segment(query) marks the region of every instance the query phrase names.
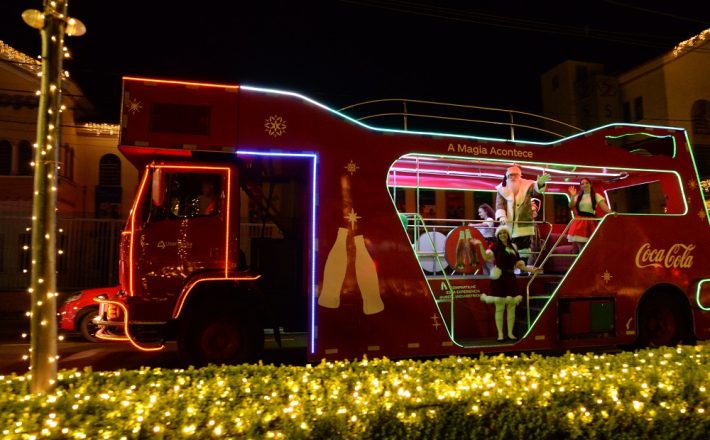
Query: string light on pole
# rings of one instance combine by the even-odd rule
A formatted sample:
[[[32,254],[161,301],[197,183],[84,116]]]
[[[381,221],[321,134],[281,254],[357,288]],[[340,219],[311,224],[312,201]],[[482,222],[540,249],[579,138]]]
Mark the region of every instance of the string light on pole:
[[[56,181],[61,130],[62,90],[62,61],[68,52],[64,46],[64,35],[79,36],[87,32],[83,22],[67,16],[68,0],[45,0],[43,12],[32,9],[22,12],[22,19],[30,26],[40,31],[42,41],[41,70],[41,86],[38,92],[39,99],[36,144],[34,162],[34,189],[32,214],[31,265],[31,286],[28,290],[32,296],[30,316],[31,322],[30,388],[33,393],[47,393],[56,382],[57,368],[56,280],[57,236],[56,204],[57,200]]]

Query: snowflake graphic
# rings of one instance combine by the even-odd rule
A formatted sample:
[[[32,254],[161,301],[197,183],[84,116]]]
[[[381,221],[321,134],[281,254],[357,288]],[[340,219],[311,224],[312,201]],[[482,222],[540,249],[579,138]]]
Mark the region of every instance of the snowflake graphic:
[[[280,116],[269,116],[266,120],[264,125],[267,133],[271,136],[275,137],[279,137],[285,133],[287,128],[285,120]]]
[[[695,189],[697,188],[697,184],[695,180],[690,180],[688,183],[690,188],[694,190]]]
[[[350,161],[344,168],[350,173],[351,177],[359,168],[351,159]]]
[[[139,112],[142,108],[142,104],[138,101],[129,99],[129,100],[126,105],[126,106],[131,114],[135,114]]]

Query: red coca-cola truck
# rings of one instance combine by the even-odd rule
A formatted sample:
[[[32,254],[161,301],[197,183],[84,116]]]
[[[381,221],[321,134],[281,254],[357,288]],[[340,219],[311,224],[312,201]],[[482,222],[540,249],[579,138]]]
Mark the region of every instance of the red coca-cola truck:
[[[666,345],[705,339],[710,335],[710,260],[702,249],[710,249],[709,221],[692,153],[685,130],[669,127],[616,124],[546,142],[538,142],[372,127],[353,117],[295,93],[253,87],[125,77],[123,87],[120,151],[143,172],[120,245],[120,292],[101,300],[99,338],[127,341],[140,350],[161,350],[166,340],[177,340],[179,350],[195,364],[257,360],[264,346],[264,329],[273,329],[277,342],[282,331],[306,334],[308,360],[387,356],[392,358],[639,345]],[[542,268],[541,272],[516,276],[521,301],[516,310],[513,339],[497,339],[493,306],[480,300],[493,283],[483,254],[472,243],[475,238],[485,244],[492,227],[476,214],[481,203],[495,204],[497,186],[513,164],[530,180],[551,176],[540,196],[540,214],[534,222],[534,247],[529,264]],[[596,212],[594,233],[579,253],[573,253],[566,234],[574,215],[570,210],[568,188],[587,177],[614,212]]]

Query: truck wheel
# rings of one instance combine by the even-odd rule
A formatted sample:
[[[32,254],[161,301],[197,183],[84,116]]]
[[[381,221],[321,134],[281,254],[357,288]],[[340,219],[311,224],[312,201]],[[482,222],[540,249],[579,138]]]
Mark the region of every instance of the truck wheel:
[[[195,311],[183,321],[178,339],[178,348],[181,355],[192,365],[199,366],[210,364],[232,364],[256,361],[261,355],[264,345],[264,335],[263,330],[254,316],[233,309],[221,311]]]
[[[81,334],[84,339],[90,342],[99,342],[100,340],[94,336],[99,327],[92,321],[98,314],[98,308],[92,308],[91,310],[82,315],[81,319],[80,317],[78,328]]]
[[[679,300],[674,297],[666,296],[654,296],[643,302],[640,307],[639,312],[639,337],[636,344],[643,347],[651,347],[672,346],[681,342],[687,335],[688,324],[683,304]]]

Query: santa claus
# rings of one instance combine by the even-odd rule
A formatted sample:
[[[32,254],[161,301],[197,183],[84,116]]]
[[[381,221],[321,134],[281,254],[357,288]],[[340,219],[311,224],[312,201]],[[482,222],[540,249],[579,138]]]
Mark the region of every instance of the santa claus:
[[[505,180],[496,187],[497,192],[496,201],[496,220],[510,227],[513,244],[517,247],[521,259],[527,260],[531,253],[531,244],[535,231],[533,220],[532,195],[541,195],[550,177],[547,173],[540,175],[536,181],[524,179],[520,167],[512,166],[506,170]]]

